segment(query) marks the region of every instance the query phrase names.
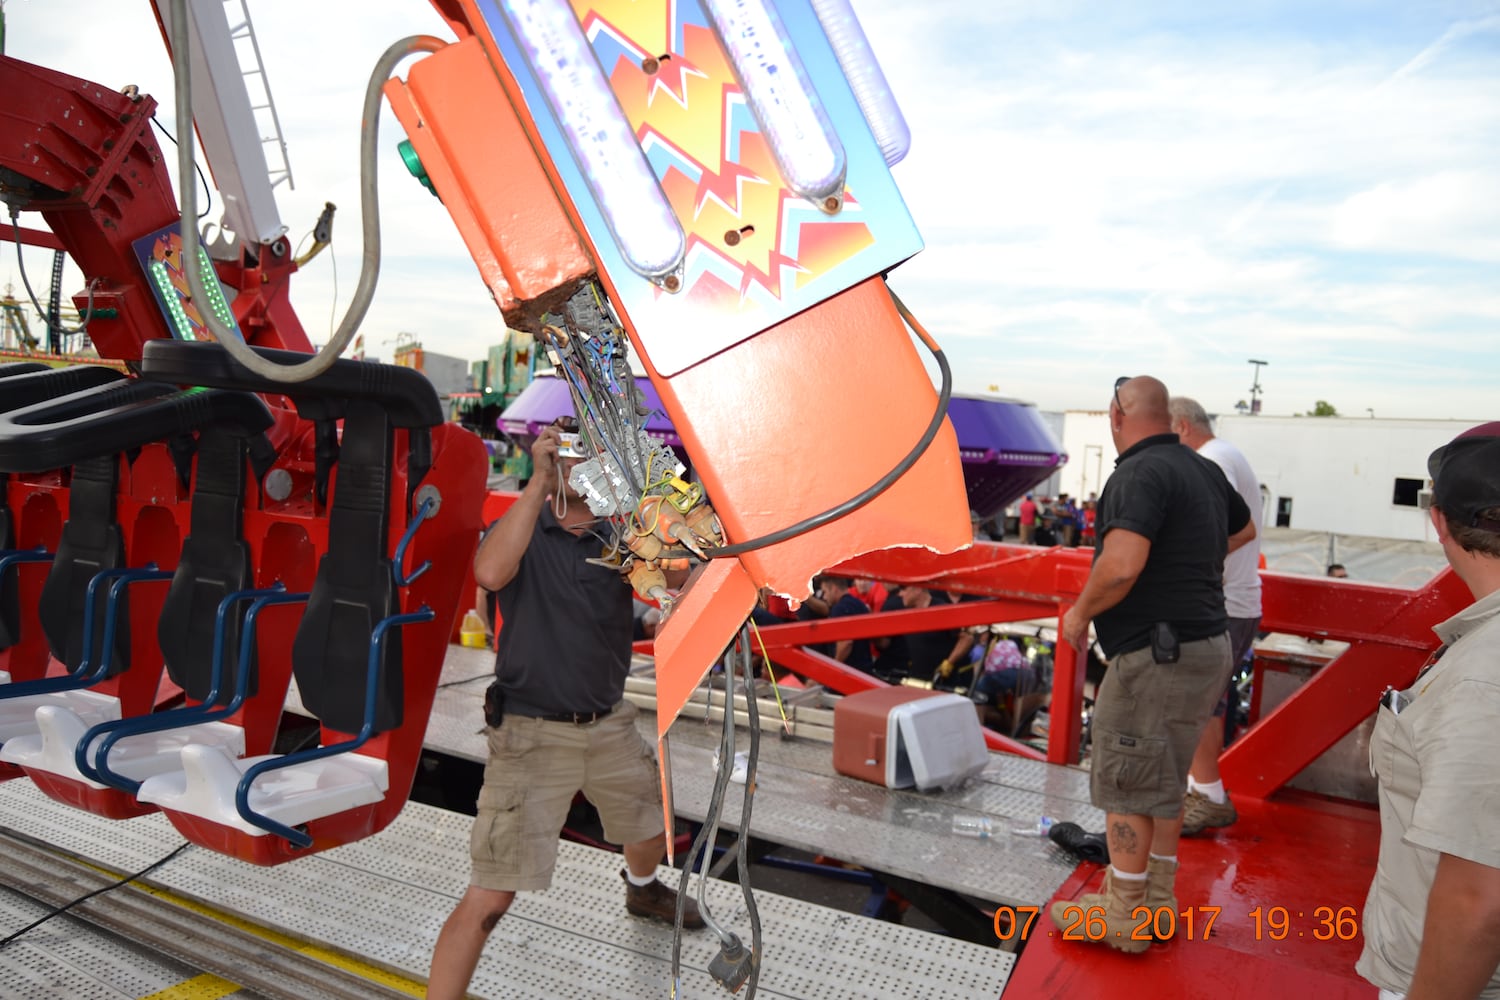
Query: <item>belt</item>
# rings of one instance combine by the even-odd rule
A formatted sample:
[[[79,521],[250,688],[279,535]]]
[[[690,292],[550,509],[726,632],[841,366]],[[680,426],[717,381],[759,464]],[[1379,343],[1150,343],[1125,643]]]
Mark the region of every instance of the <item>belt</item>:
[[[579,726],[590,725],[610,715],[613,709],[600,711],[564,713],[535,716],[543,722],[567,723]]]

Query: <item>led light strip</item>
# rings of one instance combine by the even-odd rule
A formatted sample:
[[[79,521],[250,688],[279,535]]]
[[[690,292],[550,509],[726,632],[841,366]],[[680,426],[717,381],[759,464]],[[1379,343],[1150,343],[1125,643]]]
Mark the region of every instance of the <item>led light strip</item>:
[[[503,0],[500,6],[539,81],[544,94],[623,258],[633,270],[670,291],[678,290],[687,237],[671,209],[571,9],[566,0]]]
[[[814,11],[829,39],[840,65],[888,166],[896,164],[908,154],[911,142],[910,131],[849,0],[810,0]]]
[[[846,170],[846,155],[773,6],[765,0],[703,0],[703,5],[735,69],[754,118],[768,142],[784,181],[791,190],[831,213],[840,209]]]

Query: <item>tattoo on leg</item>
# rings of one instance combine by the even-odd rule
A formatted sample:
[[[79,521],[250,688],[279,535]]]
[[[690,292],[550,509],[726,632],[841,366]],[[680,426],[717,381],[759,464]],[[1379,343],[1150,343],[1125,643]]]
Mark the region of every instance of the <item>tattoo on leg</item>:
[[[1135,854],[1138,849],[1138,837],[1131,825],[1123,821],[1116,821],[1110,826],[1109,837],[1109,846],[1112,851],[1119,851],[1125,854]]]

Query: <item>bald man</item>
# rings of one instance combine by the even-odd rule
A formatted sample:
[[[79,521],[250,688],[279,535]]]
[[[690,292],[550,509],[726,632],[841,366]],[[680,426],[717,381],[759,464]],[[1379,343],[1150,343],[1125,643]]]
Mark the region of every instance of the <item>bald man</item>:
[[[1109,861],[1102,892],[1054,903],[1049,914],[1068,940],[1103,942],[1124,952],[1145,952],[1151,940],[1134,932],[1142,924],[1137,907],[1177,907],[1174,889],[1185,783],[1201,733],[1227,681],[1231,666],[1222,578],[1225,555],[1255,536],[1250,511],[1217,466],[1181,445],[1171,426],[1166,386],[1153,377],[1119,378],[1109,408],[1110,430],[1119,456],[1099,502],[1094,562],[1083,592],[1062,623],[1062,639],[1082,650],[1092,621],[1109,667],[1097,695],[1092,726],[1091,798],[1106,814]]]

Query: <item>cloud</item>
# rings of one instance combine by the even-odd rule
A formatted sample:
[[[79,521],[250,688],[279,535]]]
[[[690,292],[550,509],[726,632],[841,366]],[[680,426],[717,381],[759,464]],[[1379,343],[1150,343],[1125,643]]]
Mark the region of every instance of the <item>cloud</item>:
[[[1005,2],[856,0],[860,17],[913,131],[913,151],[893,172],[928,248],[892,273],[892,283],[950,350],[959,387],[1031,398],[1046,408],[1093,407],[1118,373],[1153,369],[1219,411],[1248,395],[1250,355],[1273,362],[1262,375],[1268,412],[1301,412],[1323,397],[1352,412],[1477,417],[1492,413],[1500,384],[1500,298],[1494,271],[1500,245],[1500,18],[1485,0],[1414,6],[1393,0],[1263,1],[1229,7],[1174,0],[1122,4]],[[277,189],[284,220],[299,239],[327,200],[337,201],[338,312],[352,294],[360,250],[357,165],[360,97],[374,59],[395,37],[449,32],[429,6],[404,0],[366,3],[352,19],[335,6],[250,1],[289,148],[298,190]],[[386,258],[366,342],[414,332],[434,351],[479,358],[501,325],[445,209],[409,178],[392,149],[401,132],[388,112],[383,114],[380,194]],[[113,84],[138,82],[170,107],[171,71],[148,9],[75,0],[22,0],[8,4],[10,54]],[[334,298],[333,258],[326,254],[294,279],[293,302],[314,339],[324,339]]]

